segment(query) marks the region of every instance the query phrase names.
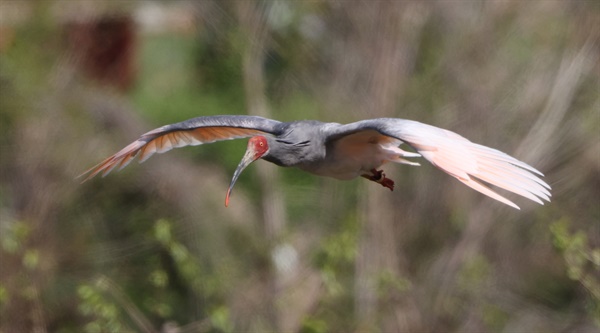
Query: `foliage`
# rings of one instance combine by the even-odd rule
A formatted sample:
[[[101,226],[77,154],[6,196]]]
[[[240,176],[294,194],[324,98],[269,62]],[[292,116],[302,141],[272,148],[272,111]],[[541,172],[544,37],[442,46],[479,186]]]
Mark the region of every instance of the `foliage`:
[[[591,248],[588,243],[588,239],[587,235],[584,231],[580,230],[574,233],[569,232],[569,224],[567,220],[561,219],[551,224],[550,229],[555,247],[563,254],[567,269],[567,274],[569,278],[579,282],[589,292],[590,298],[588,309],[593,318],[596,320],[596,324],[600,327],[600,316],[597,316],[600,310],[600,281],[598,278],[600,271],[600,248]]]
[[[89,333],[96,332],[135,332],[123,322],[122,316],[116,304],[107,299],[104,294],[108,286],[106,279],[101,277],[93,284],[83,284],[78,287],[77,292],[81,300],[79,307],[79,311],[85,316],[90,316],[94,319],[84,326],[84,330]]]

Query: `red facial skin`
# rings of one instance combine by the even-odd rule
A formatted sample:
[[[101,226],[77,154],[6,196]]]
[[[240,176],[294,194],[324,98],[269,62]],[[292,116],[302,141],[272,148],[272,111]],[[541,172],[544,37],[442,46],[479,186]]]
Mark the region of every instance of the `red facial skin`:
[[[254,155],[254,159],[257,159],[264,155],[268,149],[268,144],[266,138],[263,136],[254,136],[249,140],[248,144],[248,148],[252,147],[255,153]]]

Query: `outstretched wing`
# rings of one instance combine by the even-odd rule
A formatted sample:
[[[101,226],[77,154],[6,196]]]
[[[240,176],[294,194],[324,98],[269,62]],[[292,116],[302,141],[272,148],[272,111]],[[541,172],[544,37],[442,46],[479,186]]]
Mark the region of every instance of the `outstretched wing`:
[[[426,159],[438,168],[456,178],[466,185],[492,198],[518,209],[519,207],[487,186],[483,182],[496,186],[520,195],[543,205],[543,200],[550,201],[550,186],[540,178],[543,174],[531,166],[508,155],[498,150],[474,143],[453,132],[429,125],[414,121],[394,118],[382,118],[362,121],[340,126],[331,127],[330,140],[341,140],[345,137],[364,131],[377,131],[383,135],[401,140],[415,149]]]
[[[141,137],[124,148],[83,173],[79,177],[86,176],[83,182],[87,181],[101,172],[103,177],[116,168],[121,169],[128,165],[139,154],[140,163],[146,160],[155,153],[163,153],[175,148],[191,145],[197,145],[224,140],[249,137],[261,134],[270,134],[277,135],[281,122],[256,116],[233,116],[210,116],[193,118],[182,122],[163,126],[143,134]]]

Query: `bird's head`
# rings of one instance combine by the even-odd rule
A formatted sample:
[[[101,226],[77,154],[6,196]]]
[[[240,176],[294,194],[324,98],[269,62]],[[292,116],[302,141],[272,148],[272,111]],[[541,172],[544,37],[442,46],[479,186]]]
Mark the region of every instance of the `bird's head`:
[[[247,148],[245,153],[242,159],[234,173],[232,180],[228,189],[225,202],[225,206],[228,206],[229,200],[230,195],[236,181],[241,173],[249,164],[258,159],[266,155],[269,150],[269,146],[266,137],[262,136],[253,136],[248,142]]]

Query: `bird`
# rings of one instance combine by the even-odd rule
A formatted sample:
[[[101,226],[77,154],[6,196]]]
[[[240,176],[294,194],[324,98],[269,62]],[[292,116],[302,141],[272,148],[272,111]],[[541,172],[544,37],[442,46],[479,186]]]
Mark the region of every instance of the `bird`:
[[[254,161],[261,159],[283,167],[295,167],[315,175],[345,180],[363,177],[393,191],[395,184],[380,168],[388,162],[417,166],[421,164],[408,159],[421,157],[464,184],[481,193],[516,209],[521,208],[489,187],[491,185],[519,195],[543,205],[545,201],[550,202],[550,186],[540,178],[543,174],[531,166],[498,150],[474,143],[454,132],[416,121],[397,118],[385,118],[367,119],[345,124],[307,120],[284,122],[257,116],[243,115],[222,115],[217,116],[202,116],[163,126],[143,134],[136,140],[78,176],[85,182],[101,173],[103,177],[115,169],[122,169],[138,156],[140,164],[156,153],[164,153],[174,148],[199,145],[232,139],[249,138],[246,151],[234,173],[226,193],[224,206],[228,206],[233,187],[244,169]],[[403,143],[415,151],[407,151],[400,148]]]

